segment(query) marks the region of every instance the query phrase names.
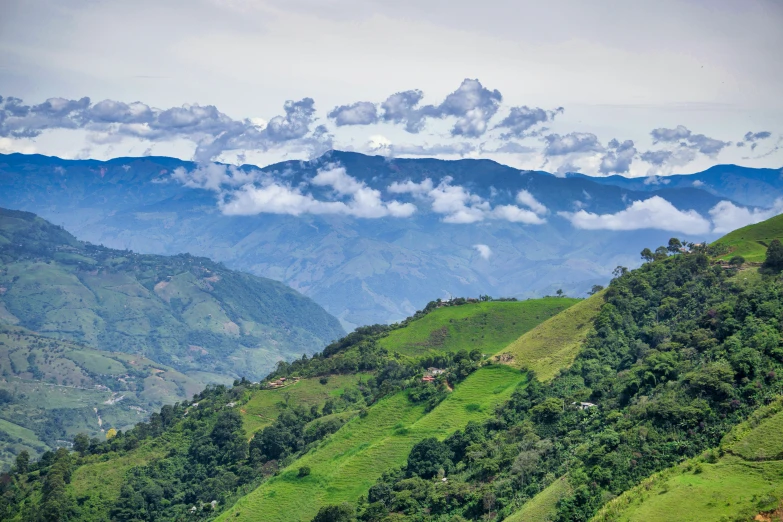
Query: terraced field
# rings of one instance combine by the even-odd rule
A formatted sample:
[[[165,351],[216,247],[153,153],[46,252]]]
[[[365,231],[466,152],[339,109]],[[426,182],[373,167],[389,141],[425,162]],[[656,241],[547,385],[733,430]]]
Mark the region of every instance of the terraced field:
[[[524,301],[500,301],[476,303],[440,308],[413,322],[404,328],[392,331],[388,336],[380,340],[380,345],[392,352],[410,356],[418,356],[436,352],[480,349],[484,354],[493,354],[507,346],[511,342],[543,321],[579,302],[576,298],[543,298]]]
[[[424,413],[424,406],[411,404],[404,391],[381,401],[368,410],[367,416],[353,419],[319,447],[299,459],[275,477],[242,499],[221,516],[219,520],[251,521],[266,520],[311,520],[322,505],[351,501],[366,493],[384,471],[404,464],[410,450],[418,441],[431,436],[442,438],[471,421],[480,421],[491,415],[495,407],[509,398],[514,389],[525,381],[525,376],[518,371],[502,365],[495,365],[479,369],[456,387],[453,393],[429,413]],[[298,467],[309,466],[312,474],[302,478],[298,477]]]
[[[250,435],[272,423],[286,403],[301,405],[307,408],[313,405],[322,406],[327,399],[340,396],[346,388],[368,378],[370,374],[355,374],[351,375],[330,375],[326,384],[321,384],[319,378],[308,378],[280,389],[256,391],[251,398],[241,409],[245,431]]]

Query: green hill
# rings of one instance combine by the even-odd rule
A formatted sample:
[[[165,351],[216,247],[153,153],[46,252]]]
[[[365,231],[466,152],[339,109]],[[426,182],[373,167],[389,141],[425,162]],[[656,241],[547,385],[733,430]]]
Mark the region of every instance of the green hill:
[[[433,352],[471,350],[480,344],[483,354],[493,354],[506,346],[523,332],[578,302],[575,298],[544,298],[525,301],[502,301],[484,302],[438,308],[423,317],[412,322],[405,328],[392,331],[388,336],[380,340],[380,345],[388,350],[411,356],[418,356]]]
[[[732,430],[723,440],[720,447],[653,476],[609,503],[594,518],[594,522],[623,521],[670,521],[673,513],[677,513],[677,520],[688,521],[715,520],[753,520],[756,515],[777,510],[783,497],[783,399],[778,399],[770,405],[762,408]]]
[[[713,245],[725,246],[729,252],[721,256],[722,259],[729,259],[734,256],[743,256],[747,262],[763,262],[770,242],[775,239],[783,240],[783,214],[771,218],[762,222],[744,227],[731,232],[714,242]]]

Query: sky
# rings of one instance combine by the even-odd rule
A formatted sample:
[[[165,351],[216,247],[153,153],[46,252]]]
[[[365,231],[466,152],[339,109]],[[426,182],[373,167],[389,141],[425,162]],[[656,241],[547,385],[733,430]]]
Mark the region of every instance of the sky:
[[[286,159],[315,157],[332,148],[399,157],[485,157],[522,169],[607,175],[644,176],[696,172],[721,163],[777,168],[783,167],[783,30],[783,3],[777,0],[533,1],[338,0],[4,0],[0,26],[0,152],[40,153],[68,158],[167,155],[200,161],[264,165]]]

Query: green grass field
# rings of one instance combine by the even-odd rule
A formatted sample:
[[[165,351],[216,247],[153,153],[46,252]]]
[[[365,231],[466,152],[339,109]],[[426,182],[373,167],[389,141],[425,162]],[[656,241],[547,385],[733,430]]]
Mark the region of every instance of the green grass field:
[[[508,399],[515,388],[526,379],[519,371],[500,365],[480,368],[456,387],[454,392],[432,411],[426,414],[422,405],[411,404],[405,392],[386,398],[369,409],[366,418],[356,417],[318,447],[286,468],[278,475],[240,500],[218,519],[242,521],[272,520],[279,521],[311,520],[321,506],[347,501],[354,502],[370,488],[385,470],[403,465],[411,448],[419,441],[430,436],[442,438],[471,421],[480,421],[492,415],[495,407]],[[296,476],[300,466],[310,466],[311,474],[303,479]]]
[[[781,412],[765,420],[739,441],[732,446],[730,451],[746,460],[778,460],[783,459],[783,412]]]
[[[747,262],[764,262],[767,247],[773,239],[783,240],[783,215],[779,215],[765,221],[738,229],[717,240],[714,244],[729,246],[730,253],[720,257],[727,260],[736,255],[744,257]]]
[[[514,341],[498,355],[499,360],[516,368],[527,368],[535,371],[539,380],[544,381],[553,379],[559,370],[570,365],[574,359],[582,342],[590,330],[603,302],[603,291],[577,303],[564,311],[540,324]]]
[[[724,437],[721,446],[728,453],[711,463],[700,457],[685,462],[654,475],[605,505],[592,520],[596,522],[623,521],[655,522],[672,520],[672,514],[676,512],[676,520],[687,521],[718,520],[751,520],[759,513],[777,508],[783,495],[783,414],[783,398],[758,410]]]
[[[546,488],[526,503],[518,510],[504,520],[504,522],[547,522],[554,520],[554,516],[556,512],[557,502],[562,498],[571,492],[572,488],[565,476],[556,480]]]
[[[578,302],[578,299],[566,298],[544,298],[532,300],[511,302],[482,302],[441,308],[433,311],[403,328],[393,331],[378,343],[389,351],[411,356],[418,356],[433,352],[468,350],[478,349],[487,354],[493,354],[502,349],[515,339],[535,326]]]
[[[272,423],[277,417],[287,401],[292,405],[301,405],[307,408],[313,405],[322,406],[327,399],[341,395],[345,388],[356,384],[361,380],[366,380],[370,374],[354,374],[352,375],[333,375],[328,377],[328,382],[324,385],[319,383],[319,378],[313,378],[303,379],[296,383],[280,389],[256,391],[247,403],[243,405],[241,411],[244,427],[248,435],[250,435]]]

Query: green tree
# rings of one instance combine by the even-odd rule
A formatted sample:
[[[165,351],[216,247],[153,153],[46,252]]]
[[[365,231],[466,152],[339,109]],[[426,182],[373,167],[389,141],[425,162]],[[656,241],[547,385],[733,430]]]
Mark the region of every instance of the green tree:
[[[654,260],[655,256],[653,252],[648,248],[644,248],[641,252],[640,254],[642,259],[646,262],[650,262]]]
[[[311,468],[307,466],[303,466],[298,469],[298,477],[305,477],[311,474]]]
[[[88,435],[84,433],[78,433],[74,438],[73,447],[74,451],[78,452],[82,457],[88,452],[90,445],[90,440]]]
[[[591,289],[588,293],[589,295],[593,295],[603,290],[604,288],[604,286],[600,285],[593,285]]]
[[[350,522],[355,520],[354,511],[353,507],[349,503],[344,503],[339,505],[329,505],[321,507],[317,514],[313,519],[313,522]]]
[[[783,246],[778,239],[774,239],[769,246],[766,253],[766,258],[762,266],[762,267],[768,271],[776,273],[783,270]]]
[[[737,255],[738,256],[733,256],[729,261],[730,265],[739,267],[745,263],[745,258],[741,256]]]
[[[683,246],[682,242],[679,239],[675,238],[670,238],[669,242],[668,243],[667,250],[673,254],[678,253]]]
[[[17,456],[15,462],[15,466],[17,474],[26,474],[29,468],[30,456],[27,450],[22,450]]]
[[[443,469],[447,471],[452,468],[452,463],[453,453],[446,444],[433,437],[429,437],[416,444],[412,449],[409,455],[407,465],[407,471],[409,475],[418,476],[426,479],[431,478],[437,475],[439,470]]]

